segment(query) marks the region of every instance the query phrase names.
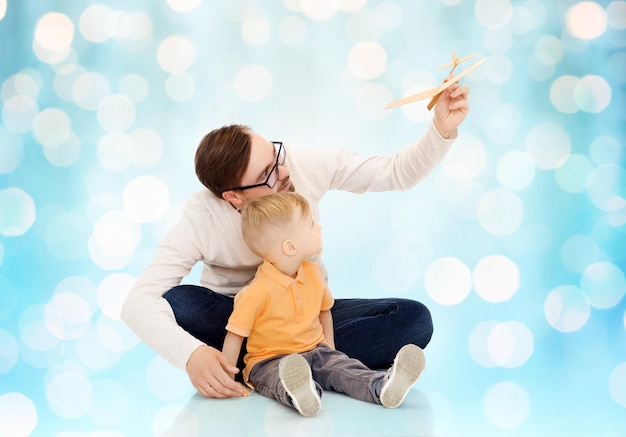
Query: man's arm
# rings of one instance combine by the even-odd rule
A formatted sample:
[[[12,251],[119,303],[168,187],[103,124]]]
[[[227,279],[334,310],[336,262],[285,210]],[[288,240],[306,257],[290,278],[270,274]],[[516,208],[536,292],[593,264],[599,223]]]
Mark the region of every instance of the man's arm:
[[[334,334],[334,330],[332,316],[330,309],[325,311],[321,311],[319,317],[323,332],[326,342],[331,348],[335,349]]]

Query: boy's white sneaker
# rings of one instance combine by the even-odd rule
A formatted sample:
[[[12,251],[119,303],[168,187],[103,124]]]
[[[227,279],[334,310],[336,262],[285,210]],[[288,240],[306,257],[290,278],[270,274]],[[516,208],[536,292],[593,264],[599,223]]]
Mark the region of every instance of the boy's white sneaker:
[[[380,399],[382,405],[388,408],[396,408],[402,403],[411,388],[420,376],[425,366],[425,357],[422,349],[417,346],[409,343],[401,348],[395,358],[393,365],[386,376],[386,379],[381,390]]]
[[[321,401],[312,378],[311,371],[307,361],[300,354],[290,354],[281,359],[279,363],[279,376],[282,384],[291,398],[294,406],[302,416],[308,417],[317,415],[321,409]]]

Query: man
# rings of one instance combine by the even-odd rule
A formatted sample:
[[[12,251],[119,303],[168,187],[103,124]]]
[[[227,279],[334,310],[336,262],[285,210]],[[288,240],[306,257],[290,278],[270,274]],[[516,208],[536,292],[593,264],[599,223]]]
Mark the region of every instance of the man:
[[[359,193],[374,191],[405,190],[419,183],[443,158],[451,146],[458,128],[469,110],[468,100],[469,88],[455,83],[442,93],[434,109],[433,122],[420,140],[393,155],[362,158],[347,150],[285,147],[282,143],[271,143],[248,127],[237,125],[226,126],[209,132],[202,140],[196,153],[196,174],[207,190],[195,194],[185,206],[180,222],[171,229],[159,247],[154,258],[137,280],[122,309],[122,318],[141,339],[172,364],[186,370],[194,387],[206,397],[225,398],[243,395],[247,390],[228,375],[239,371],[220,351],[226,334],[225,327],[233,307],[233,296],[251,281],[262,260],[247,248],[242,236],[240,211],[248,201],[275,192],[295,190],[309,200],[315,221],[319,221],[319,201],[328,190],[336,189]],[[433,332],[429,310],[421,303],[405,299],[336,299],[332,312],[334,323],[336,348],[372,368],[387,368],[401,347],[409,342],[425,348]],[[200,286],[179,284],[197,262],[204,262]]]

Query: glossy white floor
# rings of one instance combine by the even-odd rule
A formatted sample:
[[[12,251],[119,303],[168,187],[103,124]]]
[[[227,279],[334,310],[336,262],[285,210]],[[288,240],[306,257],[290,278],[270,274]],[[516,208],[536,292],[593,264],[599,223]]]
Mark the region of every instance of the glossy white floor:
[[[335,436],[348,437],[391,436],[396,437],[437,435],[434,428],[433,410],[427,397],[420,391],[413,389],[399,408],[388,409],[378,405],[352,399],[344,395],[326,391],[323,396],[323,409],[317,416],[310,418],[301,417],[297,411],[254,393],[248,398],[221,400],[207,399],[199,395],[193,396],[184,408],[175,416],[170,424],[162,423],[161,437],[200,436],[231,436],[278,437],[317,436],[330,437]]]

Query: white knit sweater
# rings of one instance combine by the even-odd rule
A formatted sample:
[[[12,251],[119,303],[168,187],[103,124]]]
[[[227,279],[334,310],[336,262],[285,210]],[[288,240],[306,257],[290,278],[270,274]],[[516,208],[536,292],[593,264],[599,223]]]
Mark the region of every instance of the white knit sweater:
[[[192,352],[203,343],[184,330],[176,323],[172,309],[162,295],[181,282],[197,262],[203,262],[201,285],[217,292],[232,296],[251,281],[262,260],[250,252],[244,242],[240,227],[240,214],[228,203],[206,189],[192,196],[183,209],[181,219],[169,232],[159,246],[153,259],[136,281],[123,306],[121,317],[138,336],[164,358],[177,367],[184,368]],[[421,140],[390,156],[361,157],[347,150],[308,148],[287,146],[286,163],[295,189],[309,201],[315,218],[319,219],[318,203],[328,190],[343,190],[355,193],[405,190],[419,183],[445,156],[453,141],[443,139],[431,123]]]

